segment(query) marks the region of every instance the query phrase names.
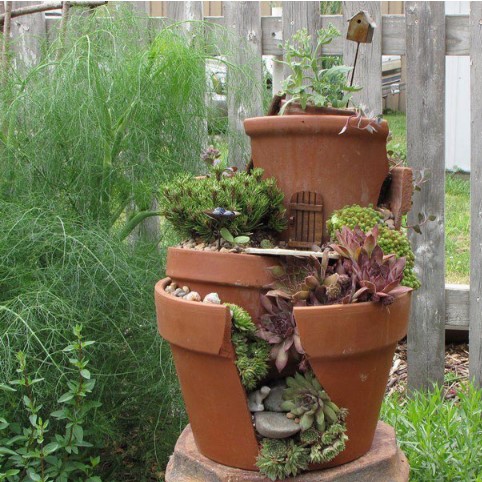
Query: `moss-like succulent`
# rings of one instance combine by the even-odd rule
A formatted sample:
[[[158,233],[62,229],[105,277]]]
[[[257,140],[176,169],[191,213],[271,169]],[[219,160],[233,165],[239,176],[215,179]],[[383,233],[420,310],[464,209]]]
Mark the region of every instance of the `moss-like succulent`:
[[[236,331],[252,334],[256,333],[256,326],[253,321],[251,317],[247,311],[241,307],[235,304],[229,303],[225,303],[226,306],[228,306],[231,312],[233,327]]]
[[[255,336],[256,327],[247,311],[235,304],[226,303],[232,314],[232,330],[231,339],[236,355],[236,364],[243,386],[249,391],[255,389],[259,381],[263,379],[268,374],[271,346],[265,341]]]
[[[377,225],[379,230],[378,243],[384,254],[395,254],[398,258],[405,257],[406,261],[401,285],[417,289],[420,287],[420,282],[413,271],[414,265],[415,257],[405,230],[398,230],[392,229],[383,222],[383,215],[371,206],[367,207],[362,207],[358,205],[352,205],[333,212],[331,217],[327,224],[328,230],[334,240],[336,231],[340,231],[345,226],[353,230],[358,226],[366,234]]]
[[[159,202],[162,215],[167,219],[182,236],[201,238],[208,241],[214,240],[219,223],[204,213],[220,206],[230,212],[239,212],[237,216],[233,217],[226,226],[234,237],[251,233],[271,231],[280,232],[287,226],[284,218],[283,193],[277,186],[274,178],[262,179],[262,169],[254,169],[251,173],[239,172],[231,176],[196,178],[186,175],[179,177],[167,185],[161,194]]]
[[[370,205],[369,207],[362,207],[358,205],[349,205],[333,212],[330,218],[327,222],[327,228],[332,238],[334,238],[336,231],[340,230],[345,226],[351,229],[353,229],[358,226],[362,231],[366,232],[372,229],[374,226],[383,222],[383,216]]]
[[[256,464],[262,474],[274,481],[297,475],[302,471],[308,469],[310,450],[298,444],[293,439],[272,439],[264,438],[261,443],[260,451],[257,459]]]

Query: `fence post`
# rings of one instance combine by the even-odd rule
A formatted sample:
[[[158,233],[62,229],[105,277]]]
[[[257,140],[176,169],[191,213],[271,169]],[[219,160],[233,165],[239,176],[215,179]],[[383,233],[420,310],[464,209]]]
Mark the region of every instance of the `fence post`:
[[[241,40],[241,45],[230,54],[229,59],[235,66],[249,66],[249,74],[252,78],[244,92],[240,92],[238,81],[243,82],[236,69],[228,69],[228,78],[227,99],[229,128],[230,132],[229,139],[229,159],[230,163],[240,168],[244,168],[250,158],[249,140],[244,131],[243,122],[245,118],[263,115],[262,87],[263,83],[262,60],[262,36],[260,6],[259,1],[228,1],[223,3],[225,27],[236,34]]]
[[[363,87],[362,90],[354,94],[353,98],[355,105],[362,105],[366,106],[368,112],[372,112],[376,115],[382,115],[382,25],[381,2],[368,1],[362,2],[344,2],[343,3],[343,22],[342,37],[346,37],[347,23],[350,18],[361,10],[366,10],[376,23],[376,27],[371,44],[360,44],[357,66],[355,71],[354,84]],[[357,44],[355,42],[343,40],[343,63],[349,66],[353,66]]]
[[[428,182],[423,185],[421,192],[415,194],[409,224],[416,224],[420,212],[436,216],[436,220],[423,226],[421,235],[410,233],[416,259],[416,271],[422,283],[421,288],[413,294],[412,315],[408,336],[408,381],[410,389],[429,389],[432,383],[442,384],[444,376],[445,336],[445,258],[444,235],[445,164],[444,136],[445,132],[445,19],[444,2],[432,2],[407,2],[405,11],[406,19],[407,97],[407,151],[408,163],[416,170],[427,169],[430,175]]]
[[[470,289],[470,323],[469,340],[470,344],[469,355],[469,373],[473,381],[478,387],[482,387],[482,240],[482,191],[481,187],[482,177],[482,110],[479,105],[482,98],[482,3],[471,1],[470,6],[470,25],[471,97],[472,101],[471,118],[471,168],[470,181],[471,215]]]

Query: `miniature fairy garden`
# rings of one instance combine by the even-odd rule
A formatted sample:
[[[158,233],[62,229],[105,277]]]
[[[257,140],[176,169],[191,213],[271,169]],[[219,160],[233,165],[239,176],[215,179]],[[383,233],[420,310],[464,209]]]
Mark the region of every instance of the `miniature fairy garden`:
[[[196,443],[204,455],[226,465],[259,471],[272,480],[280,480],[308,470],[337,465],[362,456],[371,445],[395,344],[405,334],[410,307],[410,291],[420,286],[414,271],[414,255],[401,222],[411,203],[412,178],[408,168],[389,169],[386,151],[387,122],[365,118],[357,113],[311,117],[334,123],[323,139],[331,136],[334,149],[319,159],[311,159],[303,143],[317,143],[319,126],[314,134],[304,116],[290,115],[248,119],[245,125],[252,142],[253,164],[244,172],[230,166],[227,157],[211,146],[202,154],[208,172],[198,177],[185,175],[168,184],[160,201],[162,214],[186,240],[168,252],[168,278],[155,288],[160,333],[171,343]],[[305,106],[345,107],[356,88],[346,83],[347,66],[316,66],[320,67],[313,84],[325,97],[306,95],[303,87],[294,96],[297,70],[286,82],[291,99],[283,104],[282,112],[296,102]],[[309,129],[299,138],[289,139],[289,155],[284,151],[271,163],[267,161],[278,123],[297,122],[296,129]],[[199,388],[219,383],[212,370],[219,370],[225,389],[219,395],[231,409],[224,415],[216,414],[216,426],[205,421],[213,401]],[[294,63],[294,55],[315,58],[308,36],[303,32],[294,38],[301,50],[289,45],[288,61]],[[319,33],[317,49],[332,40],[336,34],[332,27]],[[345,165],[337,169],[337,158],[346,159],[356,175],[351,181]],[[232,454],[227,447],[239,431],[238,453]],[[283,155],[288,165],[300,166],[284,178]],[[351,142],[361,142],[363,160],[357,158]],[[211,328],[211,339],[199,325],[204,320]],[[323,164],[319,175],[316,171],[328,155],[330,173]],[[253,126],[256,121],[263,123],[261,136]]]

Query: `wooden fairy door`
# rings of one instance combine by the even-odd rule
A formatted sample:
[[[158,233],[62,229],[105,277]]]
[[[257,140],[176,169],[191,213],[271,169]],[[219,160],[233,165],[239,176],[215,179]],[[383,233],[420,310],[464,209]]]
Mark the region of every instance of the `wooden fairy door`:
[[[323,208],[322,197],[319,193],[304,191],[293,194],[289,206],[289,237],[288,246],[294,248],[311,248],[313,244],[321,245],[323,232]]]

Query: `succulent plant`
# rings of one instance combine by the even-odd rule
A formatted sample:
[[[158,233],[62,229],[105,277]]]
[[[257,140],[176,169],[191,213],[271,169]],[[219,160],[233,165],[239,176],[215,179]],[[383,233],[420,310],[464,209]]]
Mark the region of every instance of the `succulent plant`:
[[[337,230],[338,232],[345,226],[353,230],[358,227],[363,233],[367,233],[378,225],[379,232],[378,243],[386,255],[394,253],[397,257],[405,257],[406,261],[403,278],[401,284],[417,290],[420,286],[420,282],[414,272],[414,263],[415,257],[405,230],[399,230],[391,229],[388,225],[384,224],[385,210],[380,209],[376,210],[371,206],[366,207],[362,207],[358,205],[350,205],[333,212],[331,217],[327,223],[327,227],[333,239]]]
[[[306,468],[309,463],[327,463],[344,450],[347,439],[345,422],[347,414],[347,410],[339,408],[335,405],[311,372],[307,372],[304,376],[298,373],[293,377],[287,378],[288,388],[284,390],[285,401],[282,407],[291,411],[287,414],[291,418],[300,418],[300,425],[304,424],[300,433],[289,439],[278,440],[266,438],[262,440],[260,451],[256,464],[262,473],[273,480],[278,480],[295,475]]]
[[[266,438],[262,440],[259,454],[257,458],[256,464],[262,474],[274,481],[297,475],[302,471],[308,469],[309,459],[309,451],[306,447],[301,446],[291,439],[272,439]]]
[[[346,227],[336,233],[338,244],[332,244],[333,249],[345,258],[349,259],[351,269],[356,278],[356,283],[360,288],[353,294],[352,301],[368,301],[381,302],[386,305],[391,304],[396,297],[413,289],[401,285],[406,261],[404,257],[398,258],[392,254],[385,256],[377,242],[378,234],[378,226],[375,226],[367,235],[358,228],[352,230]]]
[[[331,425],[338,422],[342,412],[332,401],[312,372],[307,372],[303,375],[297,372],[293,377],[288,377],[286,381],[288,387],[283,391],[283,402],[281,408],[288,412],[288,418],[298,419],[302,432],[314,427],[317,431],[324,432]]]
[[[260,296],[261,303],[267,313],[261,316],[260,323],[257,332],[257,336],[266,341],[273,346],[271,350],[271,357],[275,362],[277,369],[281,372],[285,367],[288,361],[290,354],[296,358],[297,357],[304,354],[300,338],[293,315],[293,305],[289,296],[280,292],[272,291]]]
[[[256,386],[267,374],[269,369],[270,349],[270,345],[265,341],[256,336],[256,326],[253,322],[248,312],[238,305],[227,303],[225,304],[230,308],[232,319],[232,327],[231,340],[235,351],[236,357],[235,363],[239,373],[241,381],[247,391],[253,390]]]
[[[213,241],[216,237],[220,228],[219,222],[212,213],[217,208],[219,213],[228,211],[228,216],[220,215],[221,219],[228,218],[229,224],[229,232],[235,237],[249,233],[265,237],[270,232],[280,232],[285,228],[286,222],[284,218],[285,210],[283,206],[283,194],[273,178],[267,179],[262,179],[263,170],[259,169],[253,169],[252,173],[240,172],[231,177],[222,176],[218,179],[214,176],[203,178],[195,178],[191,176],[182,175],[166,185],[162,191],[159,200],[161,213],[174,227],[182,237],[195,238],[201,238],[205,241]]]

